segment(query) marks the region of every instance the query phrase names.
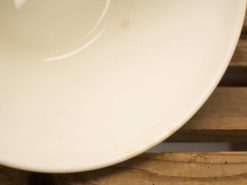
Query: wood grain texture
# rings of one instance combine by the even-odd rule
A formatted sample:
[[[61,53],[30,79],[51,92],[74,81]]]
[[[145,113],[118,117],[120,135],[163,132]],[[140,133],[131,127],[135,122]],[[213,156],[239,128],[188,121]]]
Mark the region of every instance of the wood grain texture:
[[[238,86],[247,87],[247,39],[240,39],[239,43],[231,62],[223,78],[220,83],[220,86]]]
[[[243,67],[247,66],[247,39],[240,39],[238,43],[237,47],[233,56],[232,61],[230,65],[233,66],[239,66],[239,67],[243,66]]]
[[[247,87],[247,13],[246,16],[242,32],[241,37],[238,43],[236,50],[234,54],[231,62],[230,65],[227,70],[226,73],[220,83],[220,86],[243,86]]]
[[[64,175],[56,175],[56,185],[171,185],[169,184],[183,185],[243,185],[247,184],[247,152],[237,153],[228,153],[175,153],[153,154],[146,154],[121,164],[105,169],[92,172],[74,174]]]
[[[247,88],[221,87],[216,89],[216,90],[210,98],[198,113],[180,130],[171,137],[168,141],[179,141],[183,142],[196,141],[204,141],[243,142],[247,142]]]
[[[244,23],[243,27],[247,27],[247,15],[246,13]]]
[[[246,13],[245,18],[243,26],[243,30],[242,33],[241,38],[247,38],[247,15]]]

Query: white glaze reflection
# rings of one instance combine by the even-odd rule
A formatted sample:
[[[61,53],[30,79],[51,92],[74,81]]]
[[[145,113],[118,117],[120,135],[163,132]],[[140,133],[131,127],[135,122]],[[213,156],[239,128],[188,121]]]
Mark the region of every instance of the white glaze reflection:
[[[2,44],[3,50],[5,54],[14,58],[25,58],[25,60],[36,61],[50,61],[63,59],[74,55],[88,47],[103,33],[106,27],[106,15],[108,15],[111,2],[111,0],[48,0],[30,0],[32,1],[24,0],[1,0],[0,13],[0,39]],[[13,57],[12,53],[16,53]]]
[[[111,2],[111,0],[106,0],[106,2],[103,10],[99,18],[95,24],[89,32],[85,36],[83,39],[84,40],[88,40],[82,46],[62,55],[51,57],[49,57],[42,60],[45,61],[53,61],[58,60],[65,59],[74,55],[84,50],[94,43],[101,35],[104,32],[105,28],[104,26],[96,35],[92,37],[92,36],[95,32],[100,24],[104,18],[110,6]]]
[[[15,7],[18,9],[22,8],[22,6],[28,1],[26,0],[14,0]]]

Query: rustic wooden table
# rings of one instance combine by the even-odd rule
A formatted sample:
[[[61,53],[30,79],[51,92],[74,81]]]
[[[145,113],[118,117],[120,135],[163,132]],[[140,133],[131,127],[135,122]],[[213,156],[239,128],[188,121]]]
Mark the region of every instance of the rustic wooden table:
[[[112,167],[92,172],[83,173],[58,175],[40,174],[21,171],[4,167],[0,167],[0,185],[96,185],[166,185],[170,184],[183,185],[229,185],[247,185],[247,151],[247,133],[247,18],[246,18],[239,44],[231,63],[223,79],[209,100],[197,114],[178,132],[168,139],[169,142],[231,142],[233,152],[219,152],[203,153],[199,152],[189,153],[173,153],[151,154],[145,154],[129,161]]]

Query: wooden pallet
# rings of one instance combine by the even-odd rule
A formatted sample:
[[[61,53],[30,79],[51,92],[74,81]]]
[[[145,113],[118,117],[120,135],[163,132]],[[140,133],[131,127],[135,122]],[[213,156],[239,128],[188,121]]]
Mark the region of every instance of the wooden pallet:
[[[247,151],[247,137],[247,17],[237,49],[230,65],[223,79],[214,93],[208,101],[198,113],[179,131],[167,140],[171,142],[230,142],[236,152],[190,153],[173,153],[151,154],[145,154],[129,161],[109,168],[92,172],[72,174],[57,175],[39,174],[24,172],[4,167],[0,167],[0,185],[138,185],[166,185],[170,184],[183,185],[213,185],[243,185],[247,184]]]

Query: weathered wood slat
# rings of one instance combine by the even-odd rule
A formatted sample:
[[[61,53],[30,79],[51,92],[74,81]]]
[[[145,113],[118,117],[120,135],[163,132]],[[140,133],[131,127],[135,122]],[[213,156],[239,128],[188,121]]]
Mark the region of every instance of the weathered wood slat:
[[[217,152],[213,153],[175,153],[153,154],[145,154],[128,161],[109,168],[104,169],[91,172],[72,174],[55,175],[54,181],[47,180],[47,177],[43,175],[38,175],[38,180],[33,181],[29,180],[31,176],[26,173],[7,168],[1,167],[0,185],[27,185],[29,184],[36,185],[34,182],[44,185],[136,185],[166,185],[170,184],[187,185],[211,185],[212,183],[216,185],[229,185],[233,184],[238,185],[247,184],[247,152],[228,152],[222,153]]]
[[[243,142],[247,142],[247,88],[220,87],[216,89],[216,90],[207,102],[197,114],[179,131],[172,136],[168,141],[179,141],[183,142],[196,141],[206,141]]]
[[[73,174],[63,175],[57,175],[56,178],[57,185],[168,185],[172,184],[181,185],[233,185],[231,184],[240,185],[247,184],[247,153],[244,152],[240,153],[176,153],[154,154],[147,154],[110,168],[100,170],[93,172]]]
[[[247,86],[247,13],[245,19],[243,28],[241,36],[241,39],[240,39],[236,50],[233,57],[232,62],[231,62],[229,67],[220,84],[220,86]]]
[[[243,27],[247,27],[247,15],[246,13],[244,23]]]
[[[228,68],[225,75],[220,83],[220,86],[243,86],[247,87],[247,39],[240,39],[239,43],[229,67]]]
[[[241,38],[247,38],[247,15],[246,13],[245,18],[243,26],[243,30],[242,33]]]
[[[243,66],[243,67],[247,66],[247,39],[240,39],[237,46],[236,50],[232,59],[232,61],[230,65],[233,66],[239,66],[239,67]]]

